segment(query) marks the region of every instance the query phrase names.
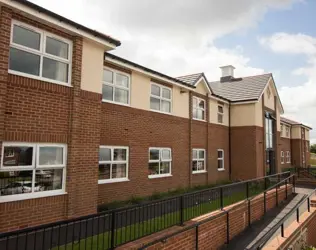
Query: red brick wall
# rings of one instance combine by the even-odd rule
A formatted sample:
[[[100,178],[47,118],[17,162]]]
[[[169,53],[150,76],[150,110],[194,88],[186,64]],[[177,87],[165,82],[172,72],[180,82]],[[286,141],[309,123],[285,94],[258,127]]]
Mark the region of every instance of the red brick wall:
[[[282,150],[284,153],[284,164],[282,164],[281,163],[281,155],[279,159],[279,165],[280,163],[281,165],[282,170],[284,168],[289,168],[293,165],[291,163],[287,163],[286,160],[286,152],[289,151],[291,156],[291,162],[292,160],[292,154],[293,152],[291,150],[291,139],[282,137],[280,139],[280,145],[279,149],[280,153]]]
[[[293,166],[300,167],[302,167],[302,140],[300,139],[291,139],[292,149],[292,162]]]
[[[316,232],[316,212],[314,212],[314,214],[312,218],[310,220],[306,226],[307,228],[307,236],[308,234],[307,240],[307,244],[310,246],[316,246],[316,236],[315,238]]]

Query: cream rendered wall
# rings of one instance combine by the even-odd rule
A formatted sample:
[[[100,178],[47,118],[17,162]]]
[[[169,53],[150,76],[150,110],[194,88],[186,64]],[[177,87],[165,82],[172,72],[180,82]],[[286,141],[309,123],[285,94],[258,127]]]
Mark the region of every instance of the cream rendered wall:
[[[256,107],[254,103],[252,104],[245,104],[231,105],[231,126],[252,126],[256,125]]]
[[[265,88],[264,97],[264,101],[265,107],[266,107],[272,110],[275,110],[274,101],[274,96],[276,96],[276,93],[273,86],[272,80],[270,80],[270,81],[266,89]],[[269,99],[268,93],[268,89],[270,89],[270,97]]]
[[[291,129],[291,138],[294,139],[301,139],[301,127],[297,126],[293,127]]]
[[[172,92],[173,96],[172,103],[173,101],[173,115],[185,118],[189,118],[189,91],[187,90],[183,91],[183,93],[181,93],[181,88],[177,86],[173,86]]]
[[[98,93],[102,93],[102,84],[103,70],[104,50],[104,46],[87,40],[88,39],[83,39],[82,58],[82,71],[81,88],[84,90],[93,92]]]
[[[209,92],[207,86],[206,88],[206,84],[203,78],[202,80],[199,80],[201,81],[197,84],[196,89],[193,90],[193,91],[203,95],[207,95]]]
[[[277,131],[280,132],[281,131],[281,127],[280,114],[280,109],[279,105],[277,105],[276,112],[276,117]]]
[[[255,104],[255,125],[261,127],[263,127],[263,111],[262,102],[262,98],[256,103]]]
[[[310,131],[307,129],[305,129],[305,140],[308,140],[309,142],[310,138]]]
[[[209,122],[212,123],[218,124],[218,116],[217,118],[218,110],[218,105],[219,105],[217,100],[212,98],[209,98]],[[223,121],[222,125],[228,126],[229,124],[229,105],[225,103],[224,104],[223,108],[224,110],[224,114]]]

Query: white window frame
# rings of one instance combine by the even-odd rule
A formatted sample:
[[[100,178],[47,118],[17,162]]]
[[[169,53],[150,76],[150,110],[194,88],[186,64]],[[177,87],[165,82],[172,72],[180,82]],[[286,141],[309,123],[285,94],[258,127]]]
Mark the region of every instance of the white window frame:
[[[129,181],[128,177],[129,169],[129,147],[125,146],[110,146],[102,145],[98,147],[100,148],[98,149],[105,148],[110,149],[111,151],[111,159],[114,159],[114,150],[117,149],[125,149],[126,151],[126,160],[124,161],[116,161],[112,160],[108,161],[99,161],[98,165],[103,164],[111,164],[110,173],[110,179],[104,179],[98,180],[98,184],[105,184],[109,183],[122,182]],[[112,178],[112,165],[114,164],[126,164],[126,177],[122,178]]]
[[[21,200],[31,199],[35,198],[53,196],[66,194],[66,182],[67,160],[67,144],[50,143],[52,144],[36,143],[14,142],[3,142],[2,145],[1,159],[0,172],[8,172],[12,171],[13,172],[18,170],[25,171],[32,171],[32,192],[30,193],[9,195],[4,196],[0,196],[0,203]],[[36,173],[37,170],[46,170],[49,169],[63,169],[62,180],[62,188],[57,190],[34,192]],[[32,147],[33,149],[32,161],[32,165],[26,166],[3,166],[4,154],[4,147],[9,147],[12,146],[23,146]],[[56,147],[63,147],[63,165],[41,166],[37,164],[38,160],[39,148],[43,146]]]
[[[286,163],[291,163],[291,158],[290,151],[286,151]]]
[[[153,82],[151,82],[150,87],[150,96],[149,101],[150,109],[151,111],[166,114],[172,114],[172,110],[173,102],[172,103],[173,95],[172,88],[166,86]],[[160,102],[160,110],[152,109],[151,106],[151,98],[154,98],[159,100]],[[166,101],[170,102],[170,112],[166,112],[161,110],[162,105],[161,104],[162,101]],[[160,88],[160,96],[152,95],[151,90],[151,86],[154,85]],[[170,91],[170,99],[162,97],[162,90],[165,89],[166,89]]]
[[[287,125],[285,131],[285,135],[288,139],[290,136],[290,129]]]
[[[281,129],[281,137],[285,136],[284,135],[284,125],[282,124],[280,125]]]
[[[284,151],[281,151],[281,164],[284,164],[285,160],[284,162]]]
[[[192,98],[192,119],[195,120],[202,121],[206,121],[206,103],[205,99],[194,96]],[[194,110],[199,110],[204,111],[204,117],[201,119],[194,117]],[[198,105],[195,109],[193,105],[193,100],[196,99],[198,104],[200,102],[198,101],[203,101],[204,103],[204,108],[200,108]]]
[[[66,86],[71,86],[72,76],[72,65],[73,45],[72,41],[48,32],[35,27],[16,20],[12,20],[11,28],[10,43],[10,48],[14,48],[17,49],[40,56],[40,63],[39,76],[37,76],[30,74],[9,69],[8,68],[8,73],[38,80],[49,82]],[[68,82],[63,82],[43,77],[42,75],[43,61],[43,57],[67,64],[68,64]],[[40,49],[38,50],[27,47],[19,44],[13,43],[13,31],[14,25],[16,25],[40,34]],[[67,59],[46,53],[46,36],[54,39],[68,44],[68,59]]]
[[[103,80],[103,74],[102,77],[102,86],[105,85],[109,86],[113,88],[113,99],[112,101],[110,100],[103,99],[103,95],[102,98],[102,102],[104,102],[116,104],[126,106],[130,106],[131,98],[131,75],[124,72],[107,67],[103,67],[103,69],[102,73],[106,70],[112,72],[113,76],[113,83],[110,83]],[[124,103],[115,101],[115,92],[118,87],[118,89],[127,90],[128,92],[128,103]],[[116,80],[117,74],[120,74],[127,77],[128,79],[128,87],[120,86],[121,85],[116,85]]]
[[[217,109],[217,115],[218,115],[217,119],[217,123],[220,124],[224,124],[224,105],[220,104],[218,104]],[[218,117],[221,116],[222,118],[222,122],[219,122],[219,121]],[[221,107],[223,111],[222,114],[219,110],[219,107]]]
[[[222,157],[218,157],[217,158],[217,170],[220,171],[224,171],[225,170],[224,159],[224,150],[222,149],[218,149],[217,152],[217,156],[218,156],[218,153],[219,151],[222,152]],[[218,168],[218,160],[220,160],[224,163],[222,165],[223,167],[222,168]]]
[[[202,170],[195,170],[195,171],[192,169],[192,173],[194,174],[201,173],[205,173],[207,172],[205,162],[206,164],[206,150],[204,149],[199,148],[196,148],[192,149],[192,167],[193,169],[193,161],[202,162],[203,162],[204,169]],[[200,152],[204,152],[204,157],[203,159],[199,158],[199,151]],[[194,151],[197,151],[197,155],[198,157],[196,158],[194,158]]]
[[[148,163],[159,163],[159,173],[160,171],[160,166],[162,162],[169,162],[170,164],[170,168],[169,166],[170,172],[167,174],[156,174],[148,175],[148,178],[151,179],[157,178],[168,177],[172,176],[172,152],[171,148],[159,147],[150,147],[148,151]],[[157,160],[151,160],[150,157],[150,150],[159,150],[159,159]],[[161,156],[161,152],[164,150],[169,150],[170,152],[170,160],[162,160]],[[149,168],[149,165],[148,166]]]

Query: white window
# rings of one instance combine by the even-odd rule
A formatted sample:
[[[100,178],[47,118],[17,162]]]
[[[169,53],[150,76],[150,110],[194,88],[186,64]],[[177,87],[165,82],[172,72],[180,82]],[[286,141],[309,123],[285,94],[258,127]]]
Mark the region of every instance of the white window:
[[[68,40],[47,32],[25,24],[13,20],[12,24],[10,45],[9,68],[9,73],[15,74],[23,76],[65,85],[71,85],[71,76],[72,46],[72,42]]]
[[[155,83],[151,83],[150,103],[150,109],[152,110],[161,112],[166,113],[171,113],[171,107],[172,93],[171,88],[166,87]]]
[[[171,164],[172,160],[171,149],[169,148],[149,148],[149,164],[148,168],[149,174],[149,178],[163,177],[167,176],[171,176]]]
[[[114,182],[127,181],[128,179],[128,167],[129,151],[129,147],[111,146],[100,146],[99,153],[99,179],[98,184]]]
[[[193,149],[192,166],[192,171],[193,173],[206,172],[205,159],[205,149]]]
[[[224,170],[224,151],[223,149],[219,149],[217,150],[218,154],[218,170]]]
[[[218,123],[222,124],[223,123],[224,109],[223,105],[218,105]]]
[[[286,128],[286,137],[290,137],[290,129],[287,125]]]
[[[130,76],[124,73],[120,72],[110,69],[105,69],[103,70],[102,93],[102,100],[108,102],[117,103],[125,105],[129,105],[130,103]]]
[[[30,198],[38,196],[42,196],[59,193],[65,191],[65,181],[66,159],[67,152],[65,144],[45,144],[5,142],[2,148],[2,155],[0,171],[0,188],[1,192],[0,199],[5,198],[10,198],[14,196],[13,200],[19,197]]]
[[[284,136],[284,127],[281,123],[281,136]]]
[[[193,97],[192,100],[193,104],[192,102],[193,119],[200,120],[205,120],[205,100],[197,97]]]
[[[290,151],[287,151],[286,154],[286,163],[291,163],[291,160]]]
[[[284,151],[281,151],[281,164],[284,164]]]

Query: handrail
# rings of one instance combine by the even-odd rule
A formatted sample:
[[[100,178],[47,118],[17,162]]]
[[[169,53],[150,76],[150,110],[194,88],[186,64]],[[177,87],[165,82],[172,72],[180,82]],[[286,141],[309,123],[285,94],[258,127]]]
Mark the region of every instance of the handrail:
[[[256,249],[261,249],[268,241],[272,236],[286,221],[295,211],[295,210],[299,209],[299,208],[303,203],[307,201],[310,202],[309,199],[316,191],[316,189],[315,189],[307,195],[304,195],[300,201],[296,206],[292,208],[290,212],[289,212],[276,224],[258,241],[253,245],[251,249],[253,250]],[[308,205],[309,207],[309,204]]]

